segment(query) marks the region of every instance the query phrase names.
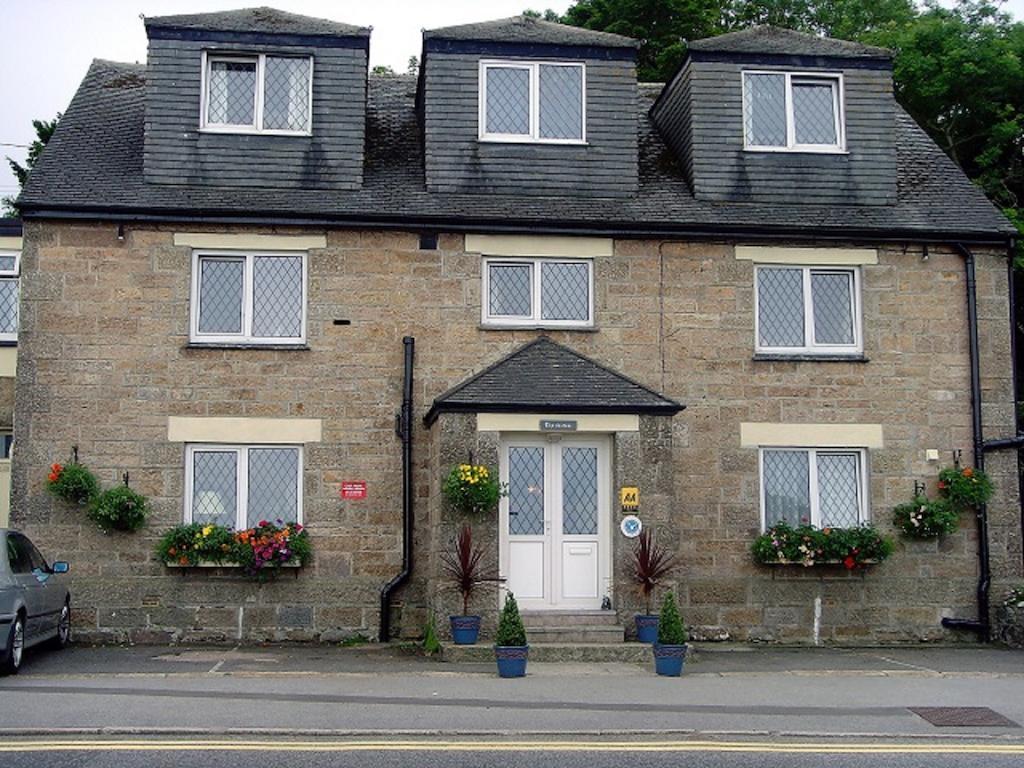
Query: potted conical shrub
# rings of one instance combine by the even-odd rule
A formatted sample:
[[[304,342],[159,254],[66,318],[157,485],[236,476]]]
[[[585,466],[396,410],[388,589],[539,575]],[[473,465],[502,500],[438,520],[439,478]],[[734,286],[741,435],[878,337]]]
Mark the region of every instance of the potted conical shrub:
[[[635,615],[637,641],[644,643],[653,643],[657,641],[658,625],[658,616],[651,612],[653,596],[657,586],[674,568],[674,559],[669,551],[655,543],[650,530],[642,530],[632,551],[633,579],[644,602],[646,613]]]
[[[504,678],[525,677],[529,649],[525,630],[514,595],[510,591],[506,596],[504,605],[500,617],[496,637],[495,651],[499,676]]]
[[[682,620],[673,592],[665,594],[659,618],[657,642],[653,646],[656,674],[666,676],[681,676],[686,656],[688,636]]]
[[[477,587],[484,582],[495,582],[500,580],[493,568],[485,563],[485,551],[480,547],[473,544],[471,527],[467,522],[461,528],[455,540],[451,550],[440,553],[444,572],[462,599],[463,610],[462,615],[449,617],[452,637],[456,645],[471,645],[477,642],[481,621],[481,616],[468,614],[470,601]]]

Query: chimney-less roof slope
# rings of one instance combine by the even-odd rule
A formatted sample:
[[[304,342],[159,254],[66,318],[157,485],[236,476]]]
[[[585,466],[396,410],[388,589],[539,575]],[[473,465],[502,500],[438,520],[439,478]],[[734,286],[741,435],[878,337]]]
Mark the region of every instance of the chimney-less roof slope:
[[[423,31],[424,39],[511,43],[624,48],[638,49],[640,43],[635,39],[620,35],[586,29],[524,16],[515,16],[509,18],[447,27]]]
[[[334,21],[295,14],[268,7],[259,7],[228,11],[193,14],[172,15],[145,18],[145,28],[166,28],[258,34],[284,34],[322,36],[369,37],[370,29]]]
[[[892,52],[887,49],[844,40],[834,39],[772,26],[757,26],[748,29],[693,41],[688,44],[689,50],[695,52],[805,56],[817,56],[841,58],[859,58],[892,59]]]

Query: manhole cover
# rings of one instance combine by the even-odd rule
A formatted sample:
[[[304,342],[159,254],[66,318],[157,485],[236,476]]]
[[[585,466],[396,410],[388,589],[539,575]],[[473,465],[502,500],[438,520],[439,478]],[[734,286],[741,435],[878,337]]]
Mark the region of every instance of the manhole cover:
[[[985,707],[910,707],[911,711],[935,726],[948,727],[1020,727],[1018,723],[1010,720],[992,709]]]

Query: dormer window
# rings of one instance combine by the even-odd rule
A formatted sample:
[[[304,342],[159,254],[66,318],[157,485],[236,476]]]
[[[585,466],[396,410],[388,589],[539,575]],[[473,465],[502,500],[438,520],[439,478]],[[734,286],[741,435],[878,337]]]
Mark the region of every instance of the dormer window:
[[[201,129],[212,132],[285,134],[307,135],[311,132],[312,78],[312,59],[308,57],[295,57],[271,55],[227,55],[204,53]]]
[[[782,72],[748,72],[743,72],[743,100],[745,147],[749,150],[815,152],[842,152],[845,147],[842,88],[842,78],[840,74],[830,75]]]
[[[516,61],[482,61],[480,65],[479,138],[485,141],[557,143],[583,143],[585,139],[585,65],[581,63],[530,62]]]

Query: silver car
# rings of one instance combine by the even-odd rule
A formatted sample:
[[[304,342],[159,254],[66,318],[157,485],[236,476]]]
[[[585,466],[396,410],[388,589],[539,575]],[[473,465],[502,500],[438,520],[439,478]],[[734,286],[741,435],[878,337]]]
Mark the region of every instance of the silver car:
[[[64,648],[70,640],[70,594],[64,575],[70,570],[67,562],[55,562],[51,567],[28,538],[21,533],[0,528],[0,644],[0,675],[14,674],[19,671],[25,649],[46,642],[57,648]]]

